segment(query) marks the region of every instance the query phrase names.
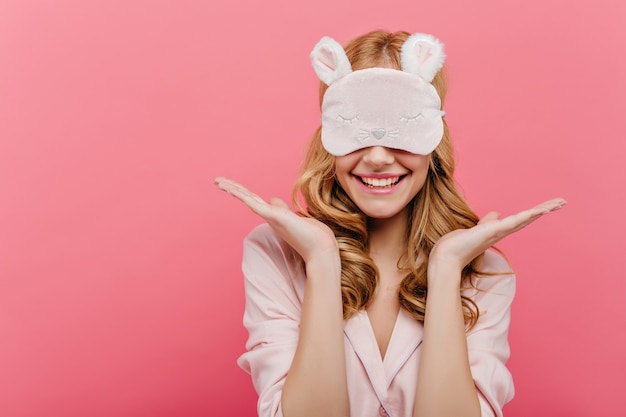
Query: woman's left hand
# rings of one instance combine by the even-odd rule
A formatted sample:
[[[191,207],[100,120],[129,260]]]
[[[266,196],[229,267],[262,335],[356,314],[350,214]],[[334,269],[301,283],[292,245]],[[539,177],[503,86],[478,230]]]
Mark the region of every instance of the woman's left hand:
[[[481,254],[505,237],[525,227],[542,216],[563,207],[567,202],[563,199],[559,198],[544,202],[534,207],[509,216],[499,220],[499,213],[491,212],[485,215],[474,227],[467,229],[458,229],[448,233],[438,240],[431,251],[429,258],[429,264],[440,261],[460,270]]]

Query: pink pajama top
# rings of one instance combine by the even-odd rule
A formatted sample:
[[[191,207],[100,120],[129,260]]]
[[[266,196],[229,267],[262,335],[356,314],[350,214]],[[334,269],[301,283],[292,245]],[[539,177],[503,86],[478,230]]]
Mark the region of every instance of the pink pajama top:
[[[246,305],[243,322],[249,333],[245,352],[238,360],[239,366],[251,375],[254,386],[259,396],[258,413],[260,417],[282,416],[281,403],[282,388],[296,350],[306,277],[302,260],[289,245],[275,235],[270,227],[265,224],[254,229],[244,241],[243,270],[245,278]],[[414,404],[423,330],[423,325],[402,308],[396,321],[384,359],[382,359],[367,313],[363,310],[346,321],[344,329],[347,378],[351,415],[355,417],[376,417],[380,416],[411,417]],[[515,292],[515,276],[510,274],[476,278],[475,285],[482,291],[466,290],[463,294],[470,297],[479,305],[480,315],[478,322],[467,334],[468,352],[472,375],[479,394],[482,416],[502,416],[502,408],[514,395],[512,377],[505,364],[509,356],[508,333],[511,303]],[[511,270],[505,260],[494,252],[489,251],[485,254],[482,270],[488,272],[505,272]]]

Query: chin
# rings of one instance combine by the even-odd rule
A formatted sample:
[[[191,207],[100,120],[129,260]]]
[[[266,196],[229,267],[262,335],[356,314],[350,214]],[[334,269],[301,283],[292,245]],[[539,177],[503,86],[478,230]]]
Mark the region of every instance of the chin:
[[[392,211],[387,208],[387,209],[382,208],[380,209],[365,208],[360,210],[369,218],[381,220],[389,219],[395,217],[400,213],[404,211],[402,210],[396,211]]]

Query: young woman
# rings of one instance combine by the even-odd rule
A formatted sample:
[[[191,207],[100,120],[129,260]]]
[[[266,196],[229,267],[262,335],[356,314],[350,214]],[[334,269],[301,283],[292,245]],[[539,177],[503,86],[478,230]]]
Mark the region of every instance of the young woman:
[[[515,281],[506,261],[490,248],[501,239],[566,203],[559,198],[502,219],[494,211],[479,219],[454,186],[452,148],[441,109],[445,93],[442,44],[430,35],[375,31],[352,40],[344,49],[331,39],[323,38],[312,53],[313,66],[321,80],[322,124],[310,143],[302,175],[293,191],[297,213],[277,198],[268,203],[236,182],[217,177],[217,186],[242,201],[268,222],[252,231],[244,243],[243,270],[246,281],[246,307],[244,323],[250,333],[246,351],[238,362],[250,374],[259,395],[259,416],[403,416],[426,417],[449,416],[502,416],[502,406],[513,397],[513,383],[505,364],[509,355],[507,336]],[[298,206],[298,194],[305,200],[306,210]]]

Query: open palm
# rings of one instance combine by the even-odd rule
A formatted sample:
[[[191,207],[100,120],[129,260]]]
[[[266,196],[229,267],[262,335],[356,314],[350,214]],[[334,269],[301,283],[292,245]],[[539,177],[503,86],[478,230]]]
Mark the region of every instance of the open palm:
[[[313,218],[300,216],[290,209],[286,203],[278,198],[274,198],[267,202],[240,184],[227,178],[219,177],[214,180],[219,188],[239,199],[257,214],[266,220],[279,236],[289,244],[306,262],[318,253],[337,253],[338,249],[334,235],[331,229],[321,222]]]
[[[443,236],[437,241],[430,254],[430,260],[443,259],[448,263],[452,262],[457,268],[462,268],[478,256],[507,236],[525,227],[544,215],[561,208],[566,204],[565,200],[559,198],[544,202],[534,207],[500,219],[498,212],[490,212],[481,219],[476,226],[468,229],[457,229]]]

